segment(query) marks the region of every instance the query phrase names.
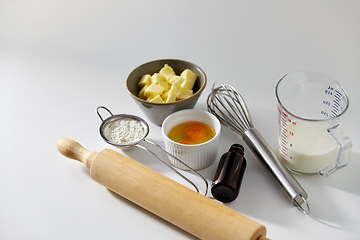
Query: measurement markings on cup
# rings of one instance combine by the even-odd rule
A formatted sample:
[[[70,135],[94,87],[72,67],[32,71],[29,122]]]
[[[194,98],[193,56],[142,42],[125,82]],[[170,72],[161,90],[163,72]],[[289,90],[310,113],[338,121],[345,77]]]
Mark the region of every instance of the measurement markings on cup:
[[[287,123],[287,121],[291,122],[292,121],[288,118],[287,114],[280,110],[281,112],[281,147],[280,152],[284,159],[288,156],[287,151],[287,136],[288,130],[286,129]]]
[[[323,104],[329,107],[331,107],[330,115],[330,117],[326,111],[321,111],[321,114],[327,116],[328,116],[331,118],[333,118],[337,116],[339,111],[343,111],[340,104],[342,100],[343,95],[337,90],[332,87],[333,86],[328,86],[328,88],[324,90],[325,95],[329,95],[334,97],[332,101],[333,104],[330,104],[330,102],[326,100],[323,100]],[[341,109],[338,108],[340,107]]]
[[[333,113],[329,116],[332,118],[337,116],[339,111],[338,107],[340,107],[340,104],[342,95],[339,91],[335,90],[334,98],[333,103],[334,103],[332,107],[331,113]]]

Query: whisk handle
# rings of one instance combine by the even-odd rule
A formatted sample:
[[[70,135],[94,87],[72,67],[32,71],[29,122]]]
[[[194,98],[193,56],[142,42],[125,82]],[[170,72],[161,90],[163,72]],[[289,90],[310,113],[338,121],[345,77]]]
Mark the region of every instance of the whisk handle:
[[[279,161],[279,160],[265,140],[255,128],[251,128],[246,130],[242,136],[244,141],[250,149],[256,156],[259,160],[268,170],[280,186],[291,203],[298,207],[302,208],[301,205],[306,202],[308,195],[295,178],[291,175],[282,162]],[[307,210],[301,210],[305,213],[307,213]]]

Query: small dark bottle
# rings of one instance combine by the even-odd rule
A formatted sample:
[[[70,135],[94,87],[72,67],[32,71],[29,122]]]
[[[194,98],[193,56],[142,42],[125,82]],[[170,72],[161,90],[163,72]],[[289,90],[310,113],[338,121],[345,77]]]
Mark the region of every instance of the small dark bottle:
[[[223,154],[220,160],[212,185],[211,191],[214,198],[222,202],[231,202],[236,199],[239,193],[240,187],[245,170],[247,164],[244,155],[244,147],[239,144],[233,144],[230,148],[228,152]]]

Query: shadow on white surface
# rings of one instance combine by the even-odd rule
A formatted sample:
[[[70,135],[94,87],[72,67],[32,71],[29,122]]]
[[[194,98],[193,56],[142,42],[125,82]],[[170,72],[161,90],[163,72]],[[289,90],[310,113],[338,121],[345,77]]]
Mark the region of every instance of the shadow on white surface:
[[[360,205],[360,187],[359,189],[360,177],[359,173],[360,165],[360,154],[353,152],[348,165],[327,177],[322,177],[318,175],[304,176],[296,176],[307,190],[311,207],[310,217],[321,223],[331,227],[350,232],[360,235]],[[348,209],[348,205],[354,206],[352,210]]]

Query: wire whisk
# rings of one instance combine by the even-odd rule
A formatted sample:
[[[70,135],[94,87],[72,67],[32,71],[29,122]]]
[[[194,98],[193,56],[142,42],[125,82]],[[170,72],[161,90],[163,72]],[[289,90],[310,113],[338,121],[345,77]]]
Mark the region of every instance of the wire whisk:
[[[233,131],[239,134],[250,149],[259,160],[272,175],[291,203],[298,207],[303,213],[308,214],[310,210],[307,200],[308,195],[297,181],[288,171],[282,162],[280,162],[270,147],[254,126],[249,111],[243,98],[233,86],[217,82],[213,84],[210,94],[207,99],[207,107],[208,111],[217,117],[222,124],[229,127]],[[302,207],[305,202],[306,208]]]
[[[207,105],[208,111],[217,117],[223,125],[228,126],[232,130],[242,135],[244,134],[244,130],[254,127],[251,117],[245,102],[242,97],[233,86],[226,84],[219,83],[220,85],[216,87],[213,86],[212,90],[207,100]]]

